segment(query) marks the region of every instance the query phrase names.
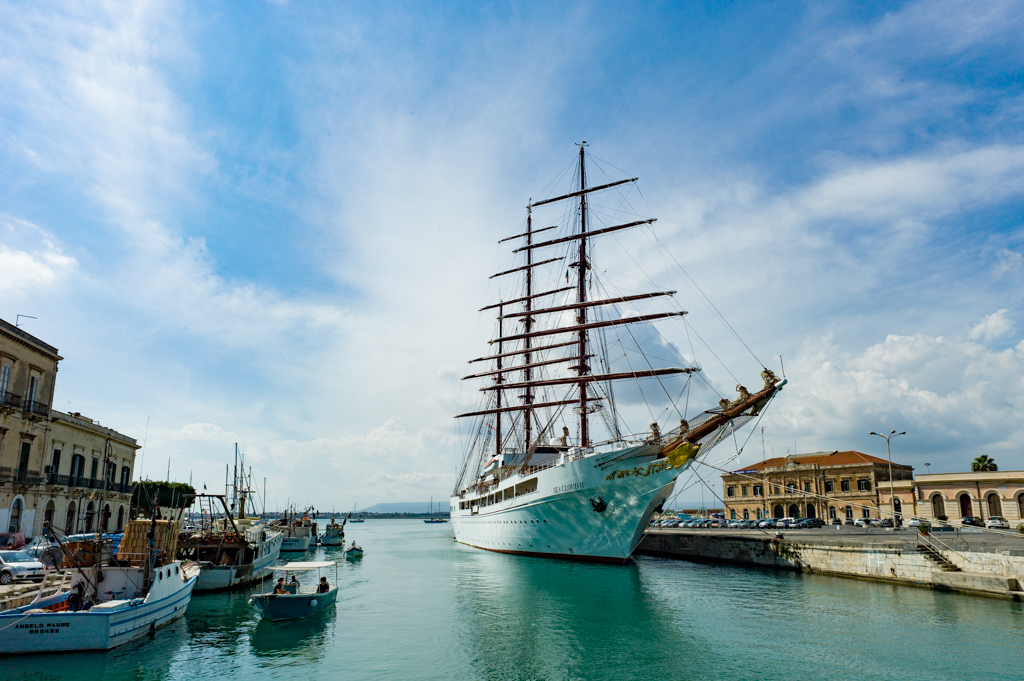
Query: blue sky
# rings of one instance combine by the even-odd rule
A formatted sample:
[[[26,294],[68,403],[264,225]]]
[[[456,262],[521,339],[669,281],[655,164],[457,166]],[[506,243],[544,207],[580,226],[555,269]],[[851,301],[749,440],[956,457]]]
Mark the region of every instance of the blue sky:
[[[829,3],[456,4],[224,3],[213,6],[146,2],[127,5],[0,6],[0,316],[34,315],[25,328],[62,349],[56,403],[142,439],[149,418],[145,474],[187,478],[214,483],[238,440],[280,505],[288,499],[338,506],[446,496],[462,449],[451,415],[472,401],[458,379],[491,328],[473,312],[486,302],[485,277],[508,256],[494,244],[520,226],[524,206],[569,162],[581,138],[608,171],[635,174],[663,241],[764,362],[781,354],[791,383],[764,422],[767,450],[857,449],[879,453],[867,430],[906,429],[897,457],[914,466],[956,471],[981,452],[1008,468],[1024,469],[1024,348],[1021,344],[1024,188],[1024,7],[1011,2]],[[733,370],[755,385],[757,364],[691,300],[696,326]],[[708,361],[708,381],[729,392],[732,379]],[[740,456],[743,463],[760,457],[759,436]]]

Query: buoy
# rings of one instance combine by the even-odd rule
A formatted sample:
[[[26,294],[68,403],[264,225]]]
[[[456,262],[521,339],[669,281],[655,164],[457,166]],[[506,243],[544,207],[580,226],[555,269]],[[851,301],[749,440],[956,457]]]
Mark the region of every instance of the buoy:
[[[315,599],[311,599],[310,604],[311,607],[315,607],[317,604],[317,600]]]

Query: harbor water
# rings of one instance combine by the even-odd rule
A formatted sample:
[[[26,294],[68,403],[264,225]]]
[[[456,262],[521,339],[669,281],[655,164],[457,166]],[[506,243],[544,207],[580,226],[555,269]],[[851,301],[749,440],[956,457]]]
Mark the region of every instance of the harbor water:
[[[9,658],[0,663],[2,679],[162,679],[370,679],[419,680],[655,679],[677,681],[688,679],[1019,679],[1024,665],[1024,604],[840,578],[642,558],[625,568],[495,554],[456,544],[450,526],[398,520],[374,520],[348,527],[347,537],[367,549],[361,561],[344,561],[340,548],[317,549],[305,558],[339,558],[337,607],[316,618],[288,623],[261,622],[248,602],[249,592],[194,596],[185,618],[156,633],[155,637],[106,653]]]

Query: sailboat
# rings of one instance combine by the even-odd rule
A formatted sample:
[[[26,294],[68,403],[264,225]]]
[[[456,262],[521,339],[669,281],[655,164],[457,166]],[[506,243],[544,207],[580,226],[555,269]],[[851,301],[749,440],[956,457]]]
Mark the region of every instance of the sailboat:
[[[431,516],[423,520],[428,524],[436,524],[447,523],[449,520],[439,515],[435,515],[434,512],[433,502],[431,497],[429,515]]]
[[[352,518],[351,515],[348,522],[353,523],[363,523],[364,519],[360,517],[356,517]],[[352,513],[355,514],[357,511],[357,504],[354,504]]]
[[[593,258],[595,247],[609,250],[628,229],[646,228],[656,220],[635,215],[625,223],[604,225],[600,221],[631,205],[620,193],[639,178],[619,179],[592,186],[587,180],[587,144],[580,144],[570,191],[555,197],[527,203],[525,230],[498,243],[514,242],[515,265],[493,275],[491,279],[515,278],[515,291],[480,309],[496,312],[495,334],[488,354],[469,361],[471,365],[484,365],[463,378],[484,380],[479,407],[455,417],[473,419],[462,467],[449,503],[455,540],[477,548],[506,553],[621,563],[627,563],[649,520],[669,496],[678,477],[716,445],[761,412],[786,382],[762,365],[763,387],[753,392],[738,384],[736,399],[722,398],[717,405],[689,418],[667,391],[683,382],[688,408],[691,379],[702,370],[680,360],[667,366],[658,355],[668,353],[669,343],[655,344],[661,353],[649,353],[637,338],[659,333],[656,323],[680,322],[686,311],[672,306],[675,290],[636,290],[637,281],[650,282],[650,276],[633,275],[631,290],[609,290],[610,278]],[[616,390],[642,405],[667,396],[679,425],[662,417],[641,432],[624,432],[624,413],[631,405],[616,402]],[[558,208],[562,223],[534,229],[534,211]],[[616,208],[591,212],[596,192],[619,191]],[[616,268],[627,269],[635,262],[632,251],[619,258]],[[632,307],[660,303],[662,311],[638,313]]]

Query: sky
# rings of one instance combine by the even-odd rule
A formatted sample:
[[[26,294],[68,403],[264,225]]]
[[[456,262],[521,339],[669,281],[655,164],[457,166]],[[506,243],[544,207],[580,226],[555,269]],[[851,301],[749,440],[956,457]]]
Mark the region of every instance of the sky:
[[[527,200],[539,196],[573,158],[582,139],[608,172],[636,177],[659,239],[755,354],[757,361],[713,317],[693,288],[680,287],[680,300],[718,358],[698,356],[707,381],[728,395],[737,381],[757,386],[758,361],[785,372],[788,384],[749,440],[716,449],[709,460],[751,463],[773,454],[852,449],[884,456],[885,444],[868,431],[907,431],[893,443],[893,459],[932,472],[965,471],[974,457],[987,453],[1004,469],[1024,469],[1024,90],[1024,4],[992,2],[483,3],[28,3],[0,2],[0,317],[14,322],[62,351],[54,408],[80,412],[145,443],[136,472],[218,488],[238,442],[259,481],[266,476],[269,507],[309,502],[323,509],[448,497],[465,447],[453,415],[474,406],[475,393],[460,380],[492,330],[475,310],[494,300],[486,280],[510,254],[495,242],[521,227]]]

